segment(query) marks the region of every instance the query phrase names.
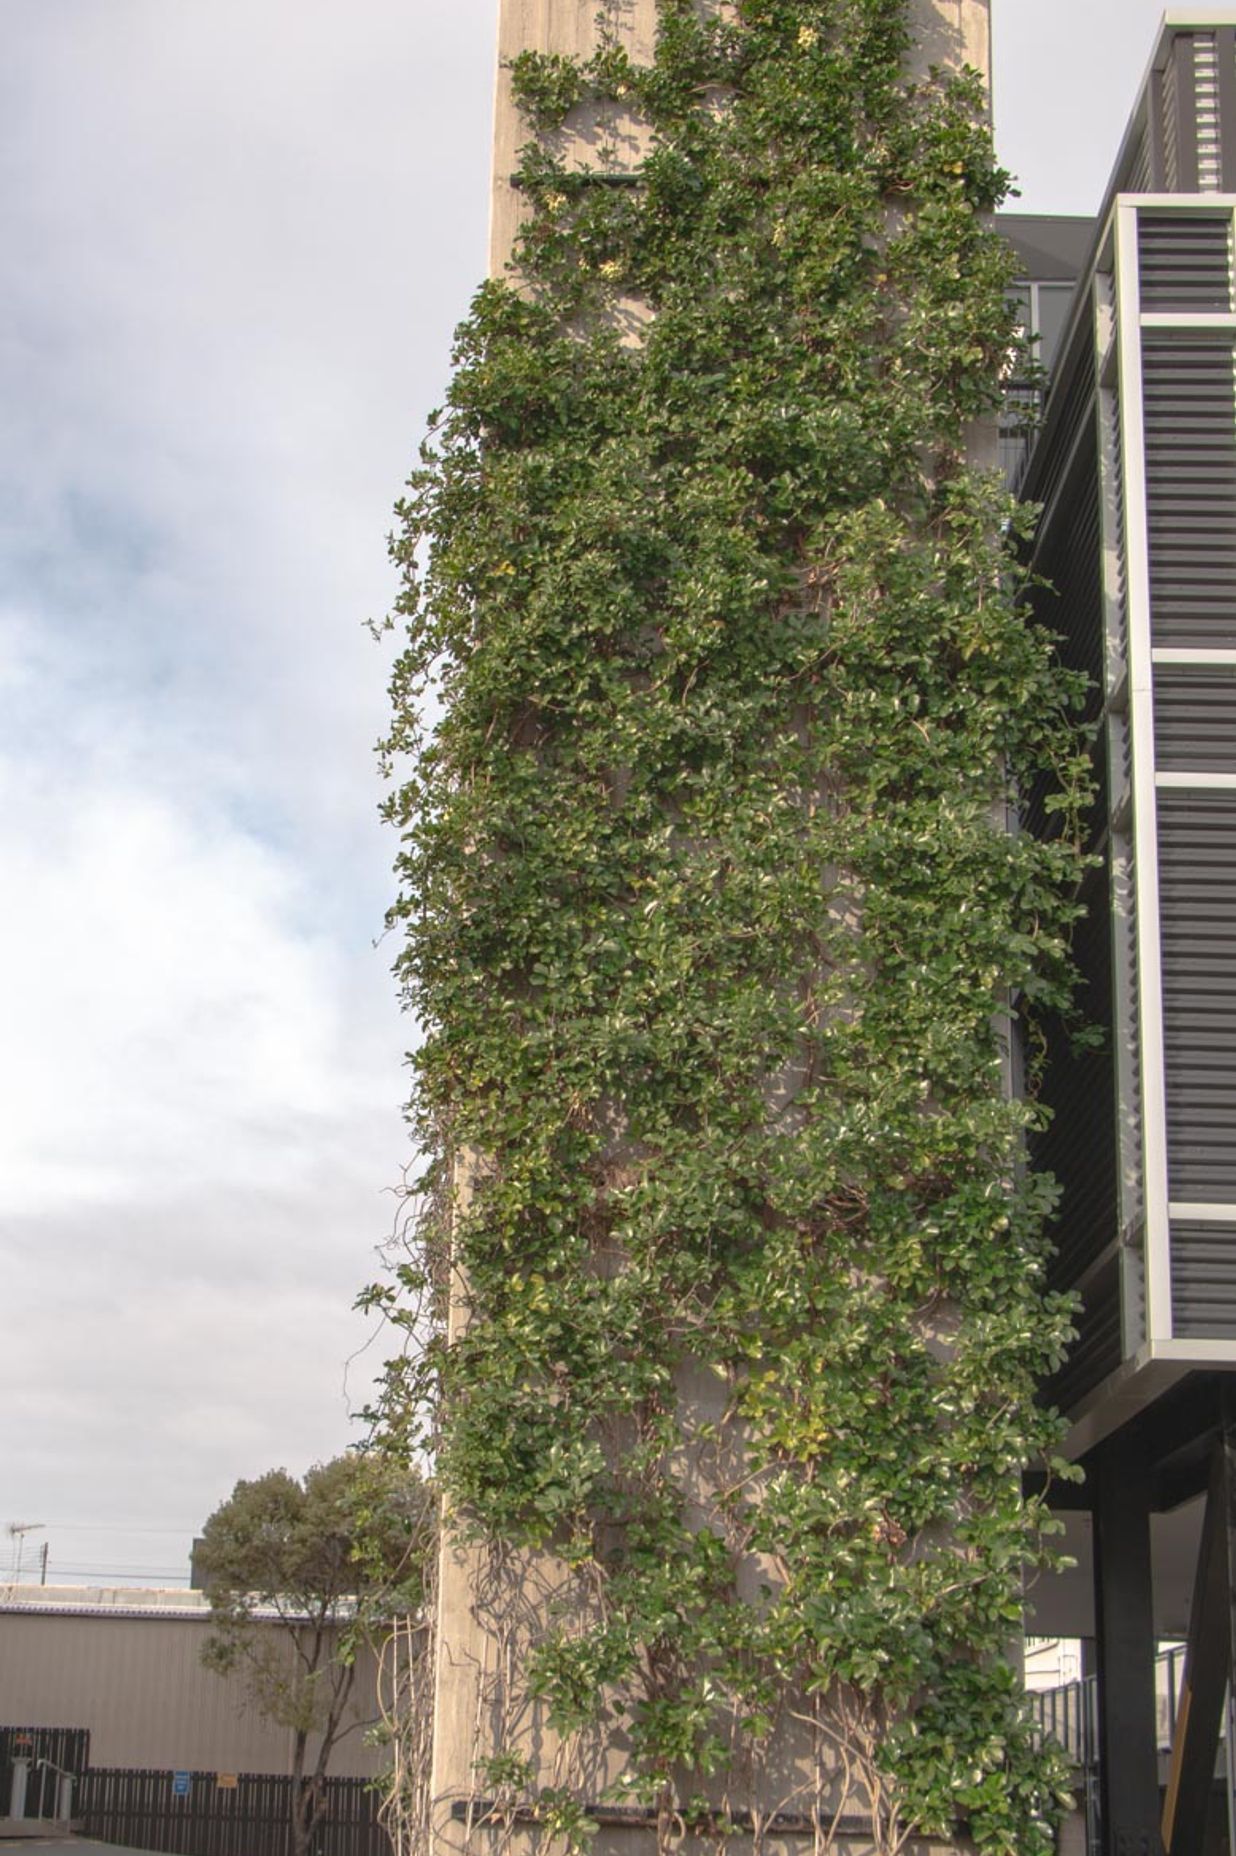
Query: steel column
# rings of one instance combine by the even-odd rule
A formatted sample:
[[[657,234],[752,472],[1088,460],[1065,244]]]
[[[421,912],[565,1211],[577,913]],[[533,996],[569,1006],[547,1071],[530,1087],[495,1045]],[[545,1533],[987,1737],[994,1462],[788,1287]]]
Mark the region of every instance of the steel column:
[[[1095,1486],[1094,1555],[1098,1674],[1102,1844],[1103,1856],[1161,1856],[1155,1698],[1155,1632],[1153,1612],[1150,1524],[1150,1468],[1145,1453],[1126,1435],[1116,1435],[1095,1454],[1090,1472]]]
[[[1214,1453],[1191,1609],[1186,1667],[1177,1719],[1172,1762],[1163,1815],[1163,1837],[1167,1856],[1195,1856],[1202,1848],[1212,1796],[1225,1704],[1233,1667],[1233,1605],[1236,1600],[1236,1404],[1226,1386],[1220,1394],[1222,1421]]]

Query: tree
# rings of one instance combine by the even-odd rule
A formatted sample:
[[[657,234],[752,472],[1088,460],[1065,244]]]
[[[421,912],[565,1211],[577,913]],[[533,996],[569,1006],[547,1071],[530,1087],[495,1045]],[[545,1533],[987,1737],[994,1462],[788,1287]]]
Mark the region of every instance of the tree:
[[[311,1468],[300,1482],[280,1468],[251,1481],[241,1480],[206,1523],[196,1557],[215,1625],[202,1657],[218,1673],[242,1672],[258,1711],[293,1733],[291,1842],[295,1856],[306,1856],[324,1805],[326,1775],[335,1747],[364,1723],[353,1707],[357,1649],[394,1615],[418,1610],[423,1598],[426,1534],[433,1506],[417,1475],[383,1457],[349,1454]]]

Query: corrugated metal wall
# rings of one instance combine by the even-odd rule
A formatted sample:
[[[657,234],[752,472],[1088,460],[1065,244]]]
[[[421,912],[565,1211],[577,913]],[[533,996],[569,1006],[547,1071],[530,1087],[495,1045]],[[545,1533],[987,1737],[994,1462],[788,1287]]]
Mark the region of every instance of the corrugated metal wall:
[[[1034,1163],[1055,1177],[1063,1192],[1054,1232],[1057,1248],[1050,1275],[1052,1288],[1077,1288],[1082,1296],[1078,1341],[1066,1366],[1048,1389],[1049,1400],[1068,1408],[1121,1362],[1121,1297],[1118,1271],[1101,1261],[1118,1235],[1116,1092],[1110,1038],[1103,1049],[1076,1049],[1069,1028],[1055,1017],[1046,1024],[1047,1062],[1042,1098],[1053,1119],[1034,1145]],[[1037,541],[1035,568],[1048,584],[1034,592],[1034,617],[1058,636],[1061,661],[1090,679],[1086,718],[1094,727],[1096,769],[1102,797],[1093,817],[1092,844],[1103,845],[1106,808],[1106,742],[1102,700],[1104,626],[1100,506],[1093,348],[1087,343],[1069,357],[1060,383],[1061,405],[1054,428],[1053,455],[1042,460],[1033,495],[1046,503]],[[1082,982],[1081,1008],[1092,1025],[1111,1028],[1113,979],[1109,905],[1110,874],[1104,846],[1100,868],[1091,872],[1082,895],[1088,912],[1075,931],[1075,956]],[[1022,823],[1037,834],[1054,829],[1038,791],[1028,796]]]
[[[253,1708],[240,1677],[223,1678],[203,1668],[200,1658],[209,1627],[207,1617],[107,1616],[0,1610],[0,1721],[33,1726],[86,1728],[91,1734],[91,1764],[97,1767],[156,1767],[286,1774],[290,1767],[290,1733],[263,1719]],[[331,1770],[342,1776],[371,1776],[382,1768],[382,1759],[357,1730],[346,1736],[332,1759]],[[359,1718],[373,1717],[376,1679],[372,1658],[365,1654],[357,1671]]]

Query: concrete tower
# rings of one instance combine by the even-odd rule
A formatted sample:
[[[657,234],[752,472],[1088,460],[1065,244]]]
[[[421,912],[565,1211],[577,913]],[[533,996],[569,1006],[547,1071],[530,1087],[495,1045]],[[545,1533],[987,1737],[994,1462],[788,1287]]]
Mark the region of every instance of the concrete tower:
[[[533,1762],[540,1787],[571,1783],[597,1800],[622,1776],[623,1749],[616,1741],[569,1749],[556,1740],[518,1681],[521,1651],[553,1608],[579,1602],[566,1569],[543,1557],[461,1545],[447,1534],[441,1555],[434,1677],[433,1752],[429,1803],[434,1856],[498,1856],[544,1846],[534,1825],[513,1813],[486,1821],[486,1804],[500,1790],[484,1763],[496,1753],[514,1748]],[[520,223],[520,198],[510,180],[527,133],[512,102],[507,65],[524,49],[585,56],[595,47],[597,0],[500,0],[490,254],[491,275],[504,275]],[[911,0],[915,36],[914,69],[973,67],[990,77],[989,0]],[[584,167],[599,143],[634,168],[641,154],[641,132],[633,122],[613,119],[612,108],[603,123],[573,111],[569,153]],[[603,13],[636,62],[652,61],[657,23],[657,0],[610,0]],[[650,1856],[657,1846],[656,1827],[641,1813],[607,1812],[592,1847],[599,1856]],[[804,1748],[786,1744],[748,1787],[747,1809],[773,1814],[792,1795]],[[764,1841],[793,1856],[811,1847],[800,1835],[780,1837],[775,1832]],[[698,1386],[679,1386],[680,1395],[716,1400],[715,1381],[701,1370]]]

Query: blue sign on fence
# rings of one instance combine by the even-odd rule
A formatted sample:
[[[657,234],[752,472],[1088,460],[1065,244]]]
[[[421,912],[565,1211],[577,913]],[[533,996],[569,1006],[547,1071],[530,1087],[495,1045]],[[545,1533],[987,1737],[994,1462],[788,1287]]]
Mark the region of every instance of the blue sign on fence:
[[[172,1793],[174,1797],[186,1797],[190,1796],[191,1780],[191,1773],[187,1771],[174,1771],[172,1777]]]

